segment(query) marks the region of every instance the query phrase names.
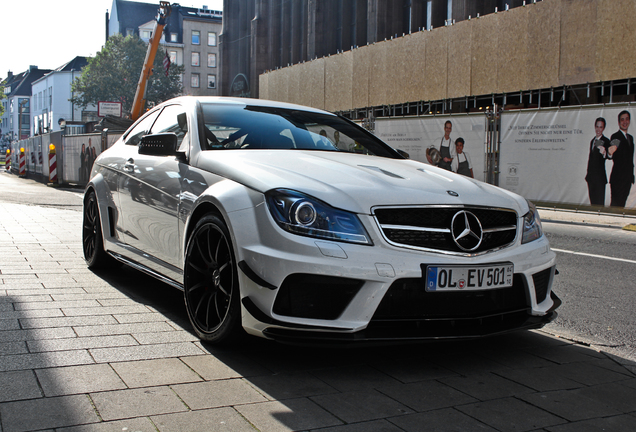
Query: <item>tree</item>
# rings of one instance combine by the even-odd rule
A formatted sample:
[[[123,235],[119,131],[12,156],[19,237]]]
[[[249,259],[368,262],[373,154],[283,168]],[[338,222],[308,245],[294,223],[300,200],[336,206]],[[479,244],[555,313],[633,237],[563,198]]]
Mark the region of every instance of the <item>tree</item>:
[[[147,51],[147,44],[135,36],[124,37],[119,34],[109,37],[101,52],[97,53],[95,57],[88,60],[88,65],[83,69],[80,77],[76,78],[72,85],[72,90],[75,95],[70,101],[85,108],[89,104],[96,104],[100,101],[122,102],[123,112],[129,114],[131,110],[137,86]],[[183,66],[171,65],[168,76],[164,73],[163,62],[165,55],[165,50],[159,46],[153,65],[153,73],[148,81],[146,96],[147,104],[150,107],[181,94],[182,90],[181,75],[184,70]]]

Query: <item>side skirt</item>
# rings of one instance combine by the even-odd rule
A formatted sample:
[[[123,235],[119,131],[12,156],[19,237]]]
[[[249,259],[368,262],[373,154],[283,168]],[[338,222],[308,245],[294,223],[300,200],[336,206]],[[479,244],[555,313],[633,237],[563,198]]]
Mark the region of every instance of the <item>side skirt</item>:
[[[145,273],[169,285],[182,291],[184,290],[183,284],[176,281],[162,274],[155,271],[154,270],[135,261],[127,258],[119,254],[115,253],[111,251],[107,251],[112,257],[121,262],[135,269]]]

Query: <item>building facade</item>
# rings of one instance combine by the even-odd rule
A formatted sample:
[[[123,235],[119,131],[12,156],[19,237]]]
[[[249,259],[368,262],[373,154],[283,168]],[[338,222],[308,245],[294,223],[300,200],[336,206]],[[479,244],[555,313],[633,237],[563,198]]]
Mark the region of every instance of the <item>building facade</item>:
[[[223,12],[211,10],[204,6],[200,8],[185,7],[175,3],[171,5],[171,12],[168,17],[160,45],[165,49],[173,64],[184,66],[184,73],[182,77],[184,94],[189,95],[214,96],[219,94],[220,58],[218,48],[218,36],[221,32]],[[159,7],[159,3],[142,3],[124,0],[114,0],[108,22],[108,36],[119,33],[125,36],[134,35],[147,42],[151,37]]]
[[[264,72],[324,57],[415,32],[446,26],[456,22],[521,6],[537,0],[320,0],[224,0],[224,12],[223,29],[220,39],[220,48],[223,66],[222,95],[229,95],[258,97],[258,76]]]
[[[40,69],[36,66],[30,66],[29,70],[15,75],[9,71],[7,77],[2,81],[5,97],[2,101],[4,109],[0,124],[0,135],[1,141],[5,144],[17,140],[29,137],[32,126],[31,116],[32,98],[32,83],[52,71],[48,69]]]
[[[87,57],[79,56],[47,74],[32,83],[31,121],[31,135],[39,135],[61,130],[63,126],[81,125],[83,130],[83,125],[89,122],[98,121],[97,109],[94,105],[90,105],[83,109],[70,101],[73,95],[71,88],[72,82],[81,75],[81,71],[88,64]]]

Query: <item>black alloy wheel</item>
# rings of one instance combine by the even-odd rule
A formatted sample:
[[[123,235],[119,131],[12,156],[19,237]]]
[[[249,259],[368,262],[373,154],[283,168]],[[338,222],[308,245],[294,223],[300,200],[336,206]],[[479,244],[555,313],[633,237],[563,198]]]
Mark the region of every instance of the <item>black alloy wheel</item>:
[[[107,254],[104,249],[98,204],[96,195],[94,191],[90,191],[84,202],[83,226],[82,231],[82,238],[84,257],[89,268],[93,269],[106,267],[114,263],[114,259]]]
[[[199,338],[208,342],[219,343],[229,340],[239,330],[240,318],[239,289],[236,263],[228,230],[223,220],[214,214],[209,214],[199,220],[189,239],[186,255],[184,274],[184,293],[186,306],[189,318]]]

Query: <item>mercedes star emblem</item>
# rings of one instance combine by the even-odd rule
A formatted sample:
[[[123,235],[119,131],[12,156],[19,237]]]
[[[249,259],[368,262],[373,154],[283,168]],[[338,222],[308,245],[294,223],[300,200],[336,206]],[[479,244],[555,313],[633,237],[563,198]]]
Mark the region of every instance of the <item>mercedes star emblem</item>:
[[[481,224],[477,217],[473,213],[463,210],[456,213],[452,219],[451,228],[451,234],[455,243],[461,250],[469,252],[475,251],[481,244],[483,237],[483,232]]]

